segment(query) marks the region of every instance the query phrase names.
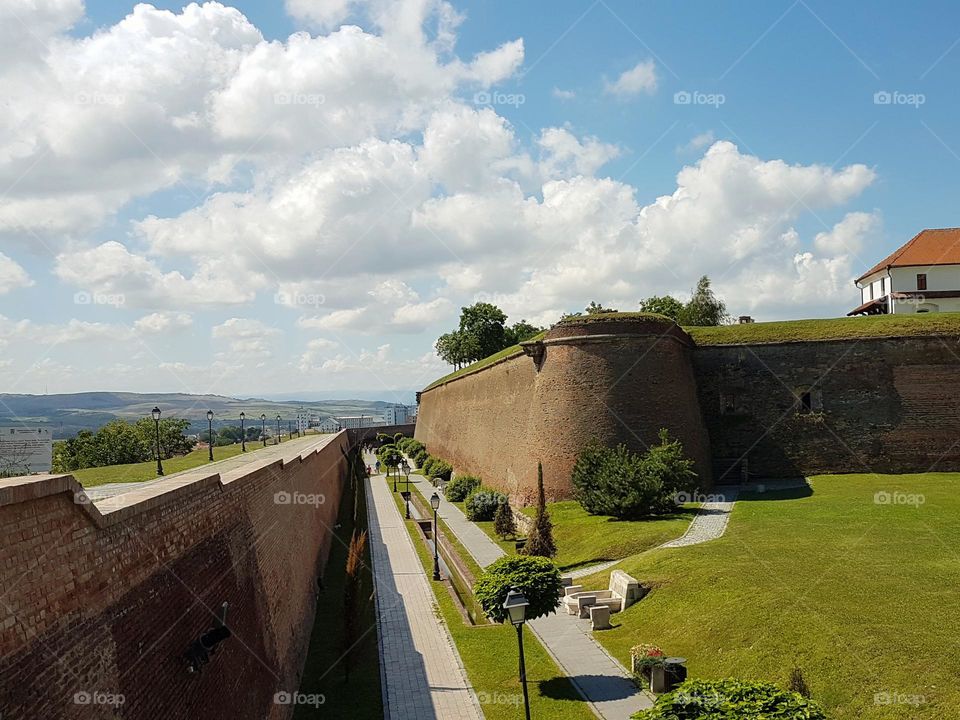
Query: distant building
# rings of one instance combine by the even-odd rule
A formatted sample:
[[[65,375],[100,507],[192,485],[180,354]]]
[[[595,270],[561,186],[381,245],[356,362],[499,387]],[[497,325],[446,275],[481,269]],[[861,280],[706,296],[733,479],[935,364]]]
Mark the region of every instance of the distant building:
[[[384,420],[379,417],[371,415],[361,415],[357,416],[345,416],[335,418],[341,427],[345,429],[353,429],[357,428],[381,426],[385,424]]]
[[[302,408],[300,408],[296,416],[297,430],[300,435],[304,434],[310,428],[310,419],[308,413]]]
[[[403,405],[396,405],[385,408],[384,415],[384,421],[386,425],[400,425],[414,422],[416,415],[416,407],[412,407]]]
[[[316,426],[321,433],[332,433],[339,432],[341,428],[340,424],[336,418],[329,417],[318,422]]]
[[[847,315],[901,314],[960,311],[960,228],[924,229],[907,243],[858,278],[855,283],[861,292],[861,304]]]

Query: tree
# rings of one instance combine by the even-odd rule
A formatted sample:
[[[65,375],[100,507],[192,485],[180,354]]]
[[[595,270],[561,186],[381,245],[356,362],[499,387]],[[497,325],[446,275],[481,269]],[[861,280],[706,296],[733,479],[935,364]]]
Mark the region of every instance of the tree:
[[[603,313],[612,313],[619,312],[618,310],[611,308],[606,308],[594,301],[591,301],[584,311],[587,315],[591,315]]]
[[[511,346],[530,339],[545,329],[535,326],[523,320],[522,320],[507,328],[505,342],[507,347]]]
[[[507,498],[504,499],[498,507],[494,517],[494,531],[500,537],[504,539],[508,537],[515,537],[517,529],[515,520],[512,509]]]
[[[380,447],[376,454],[378,458],[387,469],[387,474],[389,477],[390,470],[398,467],[403,459],[403,456],[399,449],[394,444],[390,443]]]
[[[133,425],[123,420],[114,420],[101,427],[94,436],[92,462],[95,467],[112,465],[138,463],[150,459],[150,449]]]
[[[684,457],[681,442],[670,439],[666,430],[660,430],[661,444],[650,448],[644,456],[631,452],[623,445],[609,449],[593,441],[578,456],[571,477],[577,500],[589,514],[611,516],[623,519],[634,519],[675,511],[677,494],[693,491],[697,477],[692,468],[694,462]]]
[[[667,295],[665,296],[652,296],[640,302],[640,310],[643,312],[656,313],[664,315],[678,322],[684,309],[684,304],[672,296]]]
[[[699,280],[690,300],[685,306],[680,316],[681,320],[680,324],[688,326],[717,326],[722,324],[728,319],[725,303],[716,297],[712,290],[709,278],[705,274]]]
[[[508,617],[503,605],[509,591],[514,587],[518,588],[525,596],[529,603],[526,616],[527,621],[552,613],[559,605],[562,592],[562,582],[560,572],[552,561],[543,557],[528,557],[516,555],[509,555],[501,558],[491,564],[475,583],[474,593],[486,616],[494,622],[505,622]]]
[[[552,522],[546,507],[543,479],[542,463],[538,462],[538,503],[534,522],[523,550],[524,554],[531,556],[541,556],[552,559],[556,554],[556,546],[552,534]]]
[[[189,420],[178,418],[162,418],[159,423],[160,435],[161,457],[165,459],[187,454],[194,449],[196,441],[187,437],[186,433],[191,425]],[[156,460],[156,426],[152,418],[140,418],[135,425],[137,431],[149,449],[151,459]],[[259,434],[259,427],[254,431]]]
[[[471,306],[463,307],[461,311],[459,330],[466,335],[465,337],[475,340],[477,355],[470,360],[478,360],[498,352],[508,346],[506,342],[505,324],[507,317],[500,308],[490,303],[478,302]]]

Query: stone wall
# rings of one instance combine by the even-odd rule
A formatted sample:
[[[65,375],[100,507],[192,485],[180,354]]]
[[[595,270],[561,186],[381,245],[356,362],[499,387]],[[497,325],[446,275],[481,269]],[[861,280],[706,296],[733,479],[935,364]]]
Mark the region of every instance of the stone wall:
[[[422,393],[416,436],[432,453],[451,462],[457,472],[480,475],[486,485],[509,492],[514,502],[527,505],[535,499],[537,461],[543,462],[545,492],[550,500],[569,498],[572,493],[570,474],[578,454],[592,438],[609,445],[622,443],[639,452],[658,441],[658,429],[665,428],[685,445],[707,487],[710,483],[711,469],[708,438],[697,400],[692,360],[693,341],[672,322],[648,318],[630,319],[611,318],[603,321],[589,320],[562,323],[549,331],[542,342],[526,344],[524,352],[478,372],[459,377]]]
[[[747,457],[750,473],[759,476],[797,476],[806,474],[858,472],[903,473],[960,469],[960,337],[914,337],[742,346],[699,347],[694,356],[700,398],[710,435],[717,475],[721,480],[730,459]],[[809,410],[800,402],[805,392],[811,397]]]
[[[341,433],[291,459],[250,464],[242,470],[180,482],[175,478],[94,504],[85,501],[72,475],[0,479],[0,690],[2,720],[75,718],[180,719],[290,718],[293,706],[274,704],[276,691],[297,691],[313,623],[318,577],[326,562],[346,471],[341,448],[347,448],[347,433]],[[229,603],[227,623],[232,633],[200,674],[189,674],[182,656],[192,641],[212,626],[223,601]],[[111,696],[124,699],[120,705],[97,704]]]

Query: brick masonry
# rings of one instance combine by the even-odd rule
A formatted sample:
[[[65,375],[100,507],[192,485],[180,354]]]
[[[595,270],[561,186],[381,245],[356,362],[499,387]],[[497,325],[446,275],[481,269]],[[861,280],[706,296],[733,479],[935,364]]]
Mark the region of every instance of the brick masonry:
[[[346,469],[341,449],[347,447],[347,433],[342,433],[326,445],[286,461],[278,460],[221,478],[213,474],[130,505],[113,498],[109,513],[73,500],[80,487],[70,475],[0,480],[0,715],[6,720],[33,718],[290,718],[293,706],[273,703],[277,691],[297,692],[313,623],[318,577],[327,559]],[[222,602],[229,602],[228,625],[233,632],[199,675],[188,673],[182,657],[190,643],[212,626]],[[277,503],[279,493],[324,496],[323,504]],[[97,704],[109,695],[124,697],[120,705]],[[86,692],[93,702],[76,703]]]
[[[743,459],[753,477],[792,477],[815,473],[880,472],[901,473],[960,469],[960,338],[955,336],[894,338],[698,347],[675,325],[672,329],[619,321],[554,327],[540,347],[422,392],[416,435],[431,452],[452,462],[456,471],[479,475],[488,485],[510,492],[518,504],[533,501],[537,458],[542,459],[548,497],[556,499],[571,497],[570,472],[578,452],[592,437],[611,445],[622,442],[637,450],[655,441],[660,426],[681,439],[696,464],[703,486],[742,479],[731,461]],[[808,394],[809,409],[801,400]]]

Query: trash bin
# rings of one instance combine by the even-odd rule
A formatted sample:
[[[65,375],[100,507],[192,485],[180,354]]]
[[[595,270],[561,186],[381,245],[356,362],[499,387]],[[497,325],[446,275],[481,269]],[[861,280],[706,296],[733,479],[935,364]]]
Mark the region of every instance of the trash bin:
[[[664,660],[665,685],[668,692],[685,681],[687,677],[687,668],[685,667],[686,659],[679,657],[669,657]]]

